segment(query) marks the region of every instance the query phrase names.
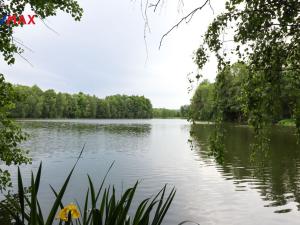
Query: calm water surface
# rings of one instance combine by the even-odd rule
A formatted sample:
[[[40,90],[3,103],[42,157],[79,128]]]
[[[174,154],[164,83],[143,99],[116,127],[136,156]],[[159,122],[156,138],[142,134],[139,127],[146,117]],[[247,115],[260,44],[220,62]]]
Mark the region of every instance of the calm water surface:
[[[191,125],[183,120],[68,120],[24,121],[20,123],[30,135],[30,139],[22,146],[30,151],[34,161],[32,165],[23,167],[23,174],[28,180],[31,169],[36,170],[39,162],[43,160],[43,174],[40,192],[40,199],[45,208],[54,200],[48,185],[50,184],[57,188],[61,186],[83,145],[86,144],[84,153],[67,190],[65,202],[74,201],[74,197],[82,202],[87,186],[87,174],[91,175],[96,183],[100,181],[110,164],[115,160],[115,164],[108,179],[108,183],[112,183],[116,185],[119,191],[134,184],[137,179],[141,181],[136,198],[137,201],[150,196],[156,192],[165,184],[176,187],[177,193],[173,204],[165,221],[167,225],[176,224],[184,220],[194,220],[202,225],[273,224],[300,224],[300,150],[292,130],[288,128],[272,128],[271,151],[263,156],[251,154],[249,147],[252,140],[251,129],[241,126],[228,126],[223,163],[217,163],[210,154],[208,145],[213,126],[203,124]]]

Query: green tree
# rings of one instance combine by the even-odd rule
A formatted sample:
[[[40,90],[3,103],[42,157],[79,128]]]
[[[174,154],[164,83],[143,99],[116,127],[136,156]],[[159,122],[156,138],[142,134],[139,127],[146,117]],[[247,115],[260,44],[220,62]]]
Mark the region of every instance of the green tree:
[[[143,96],[135,96],[119,95],[109,96],[104,99],[100,99],[93,95],[93,96],[88,95],[81,92],[72,95],[65,93],[57,93],[53,90],[48,90],[44,92],[36,86],[31,87],[16,85],[18,86],[12,86],[18,98],[15,99],[14,103],[16,107],[11,110],[11,117],[14,118],[152,118],[152,105],[149,99],[148,99]]]
[[[27,163],[31,161],[26,157],[25,152],[21,150],[17,145],[26,138],[25,134],[21,131],[20,127],[16,125],[13,121],[9,119],[9,112],[14,106],[15,97],[16,97],[11,84],[5,82],[4,78],[2,74],[0,74],[0,157],[1,161],[8,165],[14,164],[19,165],[23,163]],[[6,190],[6,186],[11,186],[10,177],[8,170],[4,170],[0,168],[0,191]]]
[[[184,105],[180,107],[180,116],[184,118],[189,118],[190,112],[190,105]]]
[[[57,118],[61,118],[65,117],[64,115],[65,109],[67,105],[67,103],[66,96],[64,94],[60,93],[59,92],[56,96],[56,104],[55,102],[56,110],[56,116]]]
[[[300,2],[297,0],[288,0],[284,1],[274,0],[263,1],[257,0],[250,1],[242,0],[227,0],[224,12],[216,17],[208,28],[203,40],[203,43],[197,51],[195,61],[201,70],[208,60],[210,53],[214,53],[218,61],[218,85],[225,84],[226,80],[223,72],[232,62],[232,55],[238,56],[240,60],[245,61],[248,65],[249,72],[247,78],[245,91],[246,101],[245,109],[249,117],[250,124],[254,126],[257,133],[264,126],[271,123],[277,116],[280,107],[281,85],[285,75],[289,71],[295,71],[299,75],[300,67],[300,33],[299,24]],[[300,127],[299,100],[294,106],[294,110],[297,126],[300,132]],[[232,40],[232,48],[228,48],[227,41]],[[298,92],[300,86],[295,86]],[[220,107],[221,117],[223,108]],[[296,81],[291,81],[296,85]]]
[[[87,114],[88,118],[96,118],[97,110],[97,97],[95,96],[88,96]]]
[[[200,83],[195,92],[191,100],[190,111],[190,119],[194,120],[198,120],[209,121],[213,119],[214,110],[213,112],[214,104],[214,84],[211,83],[207,80],[205,80]]]
[[[1,113],[0,120],[0,137],[1,141],[0,156],[0,161],[4,162],[7,166],[13,163],[18,164],[23,162],[24,163],[28,162],[28,158],[24,155],[22,151],[17,149],[17,145],[24,139],[24,136],[19,128],[8,118],[9,114],[13,106],[12,101],[14,97],[14,94],[11,88],[5,81],[1,73],[0,84],[0,109]],[[28,0],[20,1],[10,1],[0,0],[0,15],[21,15],[25,13],[27,6],[29,6],[35,16],[43,20],[50,16],[55,16],[59,10],[69,13],[75,20],[80,20],[83,12],[82,8],[78,4],[75,0],[49,1],[32,1]],[[15,53],[20,55],[23,53],[22,44],[14,38],[14,30],[19,25],[9,24],[4,24],[0,26],[0,52],[2,53],[4,61],[9,64],[13,64],[15,61]],[[9,175],[7,171],[0,170],[0,176],[2,181],[0,185],[2,189],[9,183]],[[36,109],[37,111],[33,113],[39,114],[39,109]]]
[[[96,118],[101,118],[101,119],[105,118],[109,118],[111,117],[110,112],[110,110],[108,102],[102,99],[98,99],[97,102],[97,107]]]
[[[78,106],[76,98],[76,96],[68,94],[64,94],[66,99],[66,103],[67,105],[64,109],[64,117],[67,118],[76,118],[76,112],[78,112]]]
[[[173,118],[180,117],[180,111],[175,109],[158,108],[154,108],[153,111],[153,117],[156,118]]]
[[[42,117],[45,118],[56,118],[57,114],[56,109],[56,94],[54,90],[51,89],[46,91],[43,94],[44,101],[43,102],[43,106]]]

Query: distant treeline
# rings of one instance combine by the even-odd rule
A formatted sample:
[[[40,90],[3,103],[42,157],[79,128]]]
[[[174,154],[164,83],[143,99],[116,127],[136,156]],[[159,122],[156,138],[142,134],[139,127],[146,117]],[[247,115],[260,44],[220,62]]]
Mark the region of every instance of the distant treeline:
[[[172,109],[158,108],[154,108],[153,111],[153,117],[158,118],[168,118],[181,117],[180,111],[178,110]]]
[[[11,117],[16,118],[152,118],[153,116],[152,105],[149,99],[148,99],[143,96],[137,96],[117,95],[109,96],[103,99],[80,92],[77,94],[57,93],[53,90],[42,91],[37,85],[31,87],[25,86],[17,85],[13,87],[16,95],[15,107],[11,112]]]
[[[179,110],[175,109],[158,108],[154,108],[153,111],[153,117],[158,118],[186,118],[188,115],[188,106],[184,105],[186,106],[182,106]]]
[[[247,83],[248,81],[247,76],[251,75],[248,70],[247,65],[240,63],[236,63],[224,71],[222,75],[224,80],[223,85],[219,85],[218,82],[212,83],[207,80],[202,81],[196,90],[190,104],[189,117],[193,120],[206,120],[204,121],[214,120],[217,112],[221,107],[224,120],[226,121],[241,122],[246,122],[253,117],[246,109],[246,105],[258,108],[260,102],[256,99],[252,99],[245,95],[245,93],[250,93],[244,89],[247,88],[251,91],[259,98],[263,100],[269,90],[267,86],[263,89],[258,87],[261,77],[259,74],[255,74],[256,81],[251,84]],[[281,120],[293,118],[293,111],[295,103],[300,99],[299,89],[292,85],[296,75],[293,71],[285,73],[280,86],[278,89],[278,98],[273,99],[273,103],[276,107],[273,115],[272,122],[276,123]],[[266,116],[259,111],[255,112],[262,117]]]

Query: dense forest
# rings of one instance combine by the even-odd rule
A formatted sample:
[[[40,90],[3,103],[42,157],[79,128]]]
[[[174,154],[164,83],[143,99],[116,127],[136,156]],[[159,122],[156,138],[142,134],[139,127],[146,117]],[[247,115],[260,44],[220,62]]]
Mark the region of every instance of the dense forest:
[[[37,85],[31,87],[18,85],[14,85],[13,88],[16,96],[14,104],[15,104],[15,108],[11,110],[10,117],[17,118],[152,118],[152,105],[149,99],[148,99],[143,96],[137,96],[117,95],[109,96],[104,99],[101,99],[95,96],[88,95],[81,92],[77,94],[57,93],[53,90],[42,91]]]
[[[153,111],[153,117],[158,118],[170,118],[181,117],[181,115],[180,110],[173,109],[159,108],[154,108]]]
[[[262,77],[258,74],[250,74],[246,64],[240,63],[236,63],[224,70],[222,76],[225,81],[221,86],[218,82],[212,83],[207,80],[202,81],[197,88],[191,101],[189,115],[192,120],[213,120],[216,115],[218,107],[222,106],[223,111],[222,112],[225,121],[238,122],[246,122],[252,117],[251,112],[245,110],[245,106],[249,98],[246,94],[250,92],[249,87],[248,76],[253,76]],[[278,90],[280,94],[279,98],[273,99],[273,104],[276,105],[276,110],[271,119],[271,123],[276,123],[281,120],[286,119],[293,119],[294,113],[294,106],[300,97],[300,92],[297,85],[300,85],[299,83],[295,84],[297,74],[293,71],[289,71],[284,74]],[[264,95],[266,96],[269,90],[267,86],[261,90],[260,85],[260,80],[258,78],[255,83],[251,83],[251,91],[257,96],[263,99]],[[259,101],[255,102],[252,104],[258,104]],[[261,107],[265,107],[263,104]]]
[[[153,111],[153,117],[156,118],[188,118],[189,114],[189,105],[184,105],[179,108],[181,109],[174,109],[158,108],[154,108]]]

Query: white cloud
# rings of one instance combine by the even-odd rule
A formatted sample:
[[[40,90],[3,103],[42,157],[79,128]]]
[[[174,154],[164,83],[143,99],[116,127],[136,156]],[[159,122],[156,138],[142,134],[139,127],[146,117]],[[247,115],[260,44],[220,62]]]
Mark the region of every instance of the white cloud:
[[[84,15],[81,22],[74,22],[70,16],[62,13],[56,17],[48,18],[47,23],[60,34],[58,36],[38,21],[36,26],[20,28],[15,35],[35,52],[26,51],[25,57],[35,66],[33,67],[18,57],[17,63],[12,66],[7,66],[1,61],[0,65],[8,80],[12,82],[27,85],[36,84],[44,89],[51,88],[60,91],[72,93],[82,91],[89,94],[95,94],[100,97],[113,94],[133,94],[144,95],[150,99],[155,107],[179,108],[181,104],[188,104],[190,96],[187,91],[189,85],[186,77],[187,73],[195,70],[195,66],[192,60],[193,51],[197,49],[201,41],[201,36],[214,16],[211,10],[207,8],[196,14],[190,23],[184,24],[167,36],[160,51],[158,49],[160,38],[184,13],[177,13],[177,3],[168,1],[158,14],[149,13],[151,32],[147,35],[148,59],[145,65],[147,55],[143,35],[144,23],[141,15],[139,3],[128,0],[105,0],[101,1],[91,0],[89,1],[80,1],[84,10]],[[213,80],[215,76],[215,62],[211,62],[204,70],[204,77]],[[182,11],[186,12],[196,6],[194,1],[187,1]],[[220,1],[218,5],[213,5],[215,12],[220,11]]]

